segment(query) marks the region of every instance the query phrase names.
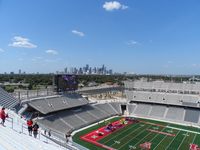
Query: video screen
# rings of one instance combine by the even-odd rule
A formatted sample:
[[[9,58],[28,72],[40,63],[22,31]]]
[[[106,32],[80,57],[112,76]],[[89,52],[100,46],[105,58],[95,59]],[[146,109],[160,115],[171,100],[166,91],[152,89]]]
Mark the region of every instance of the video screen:
[[[56,75],[55,78],[55,85],[57,86],[57,90],[58,92],[73,91],[78,89],[78,85],[77,76],[75,75]]]

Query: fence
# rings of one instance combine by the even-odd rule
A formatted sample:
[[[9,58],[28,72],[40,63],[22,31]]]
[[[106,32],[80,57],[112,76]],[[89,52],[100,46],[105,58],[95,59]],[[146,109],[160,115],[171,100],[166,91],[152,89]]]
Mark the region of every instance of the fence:
[[[12,93],[12,96],[19,100],[23,101],[24,100],[31,98],[39,97],[44,96],[49,96],[54,95],[57,93],[53,91],[55,90],[53,89],[42,89],[38,90],[26,90],[14,91],[16,92]]]
[[[67,148],[69,150],[78,150],[78,148],[71,146],[66,143],[66,140],[63,139],[65,138],[57,135],[61,135],[58,133],[55,132],[57,131],[52,131],[51,129],[51,134],[54,136],[46,136],[43,132],[43,130],[39,130],[36,138],[40,140],[45,140],[48,144],[48,140],[50,140],[54,143],[55,143],[61,147]],[[16,131],[20,133],[27,134],[28,136],[28,128],[26,124],[22,122],[21,118],[19,117],[13,116],[11,113],[7,119],[6,117],[6,122],[10,122],[9,123],[9,124],[7,123],[7,126]]]

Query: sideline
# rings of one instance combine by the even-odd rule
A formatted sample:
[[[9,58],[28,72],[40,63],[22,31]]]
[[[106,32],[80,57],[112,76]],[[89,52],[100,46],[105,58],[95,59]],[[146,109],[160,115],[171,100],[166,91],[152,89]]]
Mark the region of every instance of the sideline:
[[[169,128],[178,130],[192,133],[199,134],[200,136],[200,132],[193,131],[179,128],[168,126],[165,127],[168,128]]]

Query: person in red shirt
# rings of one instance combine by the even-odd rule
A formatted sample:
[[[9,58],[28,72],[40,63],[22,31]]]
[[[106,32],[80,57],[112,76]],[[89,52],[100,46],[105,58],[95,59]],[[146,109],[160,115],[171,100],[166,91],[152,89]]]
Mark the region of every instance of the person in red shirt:
[[[0,112],[0,117],[2,121],[1,122],[1,123],[4,127],[5,120],[8,116],[9,115],[5,113],[5,108],[3,107]]]
[[[30,118],[30,120],[27,120],[28,131],[30,136],[32,136],[32,128],[33,122]]]

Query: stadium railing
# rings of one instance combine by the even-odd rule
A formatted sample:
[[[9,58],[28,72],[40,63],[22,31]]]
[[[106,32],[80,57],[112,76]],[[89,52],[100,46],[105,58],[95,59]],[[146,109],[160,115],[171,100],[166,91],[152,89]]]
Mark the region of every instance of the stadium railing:
[[[63,137],[65,136],[61,136],[61,134],[55,131],[52,131],[51,129],[51,134],[54,136],[49,137],[44,134],[42,129],[46,129],[41,127],[41,128],[38,132],[38,134],[37,139],[42,140],[41,137],[42,136],[43,136],[45,140],[46,137],[46,141],[50,140],[55,143],[62,147],[64,147],[70,150],[80,150],[78,149],[85,150],[89,150],[83,147],[84,146],[78,145],[79,144],[73,142],[67,143],[65,138]],[[10,123],[10,127],[11,129],[19,132],[19,133],[23,133],[28,135],[28,128],[26,124],[21,122],[18,118],[16,119],[15,117],[16,121],[15,123],[13,114],[8,116],[10,117],[6,118],[6,121]],[[68,144],[72,143],[71,144],[71,145]],[[78,148],[75,148],[76,147]]]

